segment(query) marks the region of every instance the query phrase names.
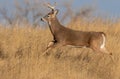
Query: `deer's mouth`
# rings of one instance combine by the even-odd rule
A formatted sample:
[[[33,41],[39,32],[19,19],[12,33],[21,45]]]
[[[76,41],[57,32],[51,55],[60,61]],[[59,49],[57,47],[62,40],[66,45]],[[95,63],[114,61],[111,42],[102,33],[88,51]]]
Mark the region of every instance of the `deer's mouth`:
[[[46,22],[47,24],[47,20],[43,17],[42,19],[41,17],[41,21]]]

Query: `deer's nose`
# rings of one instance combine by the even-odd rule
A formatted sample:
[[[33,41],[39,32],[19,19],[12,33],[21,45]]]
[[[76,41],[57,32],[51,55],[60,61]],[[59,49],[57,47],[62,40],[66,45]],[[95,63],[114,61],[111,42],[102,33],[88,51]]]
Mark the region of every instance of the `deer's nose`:
[[[42,17],[41,20],[42,21],[44,21]]]

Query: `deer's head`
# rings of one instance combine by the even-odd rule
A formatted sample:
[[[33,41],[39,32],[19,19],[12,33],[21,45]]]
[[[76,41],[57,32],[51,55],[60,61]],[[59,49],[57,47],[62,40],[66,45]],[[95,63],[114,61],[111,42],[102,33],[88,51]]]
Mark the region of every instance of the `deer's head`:
[[[42,18],[41,17],[41,21],[48,22],[49,24],[50,21],[55,19],[57,14],[58,14],[59,10],[58,9],[54,9],[56,8],[52,6],[48,3],[49,4],[46,4],[49,9],[50,7],[51,11],[49,13]]]

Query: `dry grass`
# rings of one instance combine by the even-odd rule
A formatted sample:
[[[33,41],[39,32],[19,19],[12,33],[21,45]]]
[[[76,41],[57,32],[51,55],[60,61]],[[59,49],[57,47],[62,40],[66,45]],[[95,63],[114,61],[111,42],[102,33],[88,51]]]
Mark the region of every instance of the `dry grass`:
[[[63,47],[59,48],[57,47],[54,49],[50,51],[49,50],[50,54],[49,56],[41,56],[48,42],[52,40],[52,37],[50,33],[49,29],[44,30],[40,28],[36,28],[36,29],[29,27],[22,27],[6,28],[2,26],[0,28],[0,79],[120,79],[120,59],[119,61],[120,55],[120,27],[120,23],[115,23],[113,24],[109,22],[107,23],[97,20],[93,22],[89,23],[85,21],[83,21],[77,20],[76,22],[72,22],[68,24],[69,28],[82,30],[87,31],[104,31],[107,35],[107,39],[108,39],[107,43],[107,47],[112,53],[113,51],[114,61],[113,63],[111,59],[109,56],[101,54],[97,54],[90,49],[88,48],[79,48]]]

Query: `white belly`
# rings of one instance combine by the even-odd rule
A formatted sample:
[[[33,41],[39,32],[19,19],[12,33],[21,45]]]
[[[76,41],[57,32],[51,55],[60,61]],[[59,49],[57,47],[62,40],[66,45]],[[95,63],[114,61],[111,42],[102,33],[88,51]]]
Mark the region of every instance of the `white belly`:
[[[86,46],[80,46],[70,45],[66,45],[68,46],[78,48],[86,48]]]

